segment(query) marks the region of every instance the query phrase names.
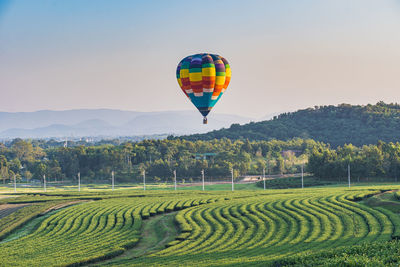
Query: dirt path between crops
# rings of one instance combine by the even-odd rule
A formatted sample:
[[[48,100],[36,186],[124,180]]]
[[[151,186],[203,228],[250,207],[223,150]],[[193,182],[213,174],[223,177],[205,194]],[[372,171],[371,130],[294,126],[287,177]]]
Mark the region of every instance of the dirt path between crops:
[[[9,198],[16,197],[18,196],[10,195],[0,195],[0,199]]]
[[[178,233],[178,230],[174,223],[174,218],[177,212],[171,212],[153,216],[152,216],[145,220],[143,220],[143,229],[139,243],[134,247],[128,250],[122,254],[111,259],[91,264],[84,266],[96,266],[111,265],[115,264],[120,265],[129,265],[130,262],[136,258],[143,256],[147,254],[153,253],[164,248],[166,244],[173,240]],[[163,230],[161,236],[158,237],[156,228]]]
[[[394,190],[385,191],[377,194],[374,196],[378,196],[389,193],[393,193],[399,191],[399,189],[392,189]]]
[[[32,203],[25,203],[21,204],[0,204],[0,219],[1,219],[22,208],[28,206],[32,205]],[[39,214],[43,215],[51,211],[60,209],[69,206],[77,204],[83,202],[88,202],[88,200],[76,200],[78,201],[74,201],[58,204],[54,206],[53,206]]]
[[[26,206],[32,205],[28,203],[23,203],[25,204],[1,204],[0,207],[0,219],[5,217],[18,210]]]
[[[141,237],[141,241],[139,243],[135,248],[136,250],[141,252],[134,256],[137,257],[147,254],[148,252],[156,250],[156,249],[165,246],[166,242],[173,234],[171,230],[171,225],[167,225],[166,220],[167,216],[172,219],[175,216],[176,212],[172,212],[174,213],[163,214],[155,216],[150,218],[146,221],[143,223],[153,223],[148,220],[153,220],[156,222],[154,226],[157,227],[160,223],[164,230],[162,239],[155,240],[151,242],[146,242],[148,238],[154,234],[154,227],[145,227]]]
[[[41,215],[43,215],[51,211],[57,210],[62,208],[77,204],[83,202],[88,202],[91,200],[77,200],[75,201],[67,202],[56,205],[51,207],[40,214]]]

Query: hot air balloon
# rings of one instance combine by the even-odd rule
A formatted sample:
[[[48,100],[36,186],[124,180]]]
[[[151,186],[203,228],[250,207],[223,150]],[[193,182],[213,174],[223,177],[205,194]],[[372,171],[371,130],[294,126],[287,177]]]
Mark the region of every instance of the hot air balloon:
[[[211,110],[221,97],[227,88],[231,78],[231,70],[228,61],[224,58],[218,55],[205,53],[188,56],[183,59],[178,65],[176,73],[178,82],[182,90],[203,116],[203,123],[207,125],[207,116]]]

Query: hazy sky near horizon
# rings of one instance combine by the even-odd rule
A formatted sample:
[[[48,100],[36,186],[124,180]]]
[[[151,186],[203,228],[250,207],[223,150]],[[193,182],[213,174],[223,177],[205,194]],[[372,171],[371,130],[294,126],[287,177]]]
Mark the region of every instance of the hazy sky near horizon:
[[[0,0],[0,111],[32,111],[46,109],[58,110],[84,108],[108,108],[143,111],[182,110],[195,109],[179,88],[175,76],[176,65],[185,56],[201,52],[218,53],[229,60],[232,70],[232,78],[230,86],[213,111],[259,118],[271,113],[294,110],[317,105],[346,103],[357,104],[375,103],[380,100],[387,102],[400,102],[400,0],[316,0],[242,1],[236,0],[168,1],[70,0],[66,1],[22,0]]]

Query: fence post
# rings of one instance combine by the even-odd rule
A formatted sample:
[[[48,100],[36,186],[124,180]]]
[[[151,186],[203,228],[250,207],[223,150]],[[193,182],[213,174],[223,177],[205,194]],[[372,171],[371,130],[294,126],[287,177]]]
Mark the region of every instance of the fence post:
[[[232,181],[232,193],[234,190],[234,171],[232,167],[231,171]]]
[[[263,182],[264,190],[266,190],[266,186],[265,175],[265,168],[263,168]]]
[[[350,164],[348,164],[348,186],[350,189],[351,185],[350,170]]]
[[[174,170],[174,186],[175,192],[177,189],[177,183],[176,170]]]
[[[44,173],[43,177],[44,181],[44,192],[47,192],[46,183],[46,177]]]
[[[204,179],[204,168],[201,172],[202,176],[202,190],[204,191],[205,190]]]
[[[144,169],[143,172],[143,189],[145,192],[146,188],[145,175],[146,173]]]

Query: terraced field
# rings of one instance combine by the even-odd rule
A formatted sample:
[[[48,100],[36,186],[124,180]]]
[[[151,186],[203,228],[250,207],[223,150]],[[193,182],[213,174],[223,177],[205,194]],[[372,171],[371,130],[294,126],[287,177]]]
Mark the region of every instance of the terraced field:
[[[184,230],[182,243],[177,241],[175,245],[152,255],[138,259],[137,265],[167,263],[171,265],[189,265],[192,261],[199,265],[250,265],[272,263],[277,260],[301,253],[352,245],[366,242],[391,240],[392,235],[400,235],[400,218],[393,213],[383,210],[375,210],[348,200],[376,192],[332,190],[310,190],[302,193],[284,192],[237,199],[184,210],[179,213],[177,218],[181,224]]]
[[[135,191],[122,195],[84,203],[65,208],[42,220],[31,234],[12,241],[0,243],[1,266],[57,266],[87,264],[91,262],[115,266],[137,265],[201,266],[248,265],[292,265],[306,262],[309,255],[343,247],[376,242],[380,244],[400,236],[400,217],[389,210],[380,208],[372,208],[354,201],[381,192],[383,188],[360,188],[351,190],[343,188],[331,188],[227,192],[221,191],[208,192],[188,191],[176,193],[166,192],[139,194]],[[151,216],[176,210],[180,210],[174,217],[180,232],[177,237],[161,250],[130,259],[115,257],[136,246],[140,240],[142,229]]]
[[[136,198],[122,198],[108,199],[77,205],[60,211],[44,220],[32,234],[20,239],[0,244],[2,263],[7,266],[13,265],[26,266],[64,265],[89,262],[107,258],[120,254],[126,249],[134,246],[139,240],[142,221],[152,215],[210,202],[216,200],[208,198],[194,200],[188,197],[164,198],[155,199],[139,197]]]

